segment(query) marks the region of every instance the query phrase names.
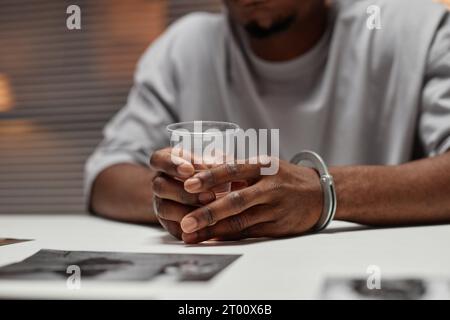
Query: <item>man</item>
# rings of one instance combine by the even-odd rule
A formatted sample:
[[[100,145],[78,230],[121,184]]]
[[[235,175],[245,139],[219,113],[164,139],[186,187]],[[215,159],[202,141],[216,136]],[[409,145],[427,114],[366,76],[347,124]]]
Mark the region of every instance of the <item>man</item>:
[[[159,222],[172,234],[188,243],[196,243],[211,239],[238,239],[246,237],[276,237],[302,234],[311,230],[320,218],[324,200],[318,176],[314,170],[286,162],[302,149],[316,150],[330,167],[337,193],[336,219],[371,225],[401,225],[450,222],[450,72],[450,17],[445,7],[430,0],[345,0],[328,2],[324,0],[225,0],[226,11],[223,15],[195,14],[181,19],[151,46],[140,61],[127,105],[106,127],[104,140],[87,164],[86,187],[91,210],[106,217],[135,222]],[[280,128],[280,166],[277,175],[260,176],[258,165],[221,166],[196,174],[188,161],[172,163],[165,126],[170,123],[190,120],[223,120],[237,123],[243,128]],[[248,185],[217,200],[209,190],[216,184],[243,180]],[[380,26],[369,23],[368,7],[379,8]]]

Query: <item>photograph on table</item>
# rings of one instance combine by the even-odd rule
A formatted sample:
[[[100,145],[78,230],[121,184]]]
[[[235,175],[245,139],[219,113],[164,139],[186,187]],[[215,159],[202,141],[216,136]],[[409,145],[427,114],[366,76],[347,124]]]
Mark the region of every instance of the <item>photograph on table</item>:
[[[176,281],[207,281],[211,279],[237,259],[239,255],[182,254],[148,253],[102,252],[47,250],[43,249],[23,261],[0,268],[0,280],[66,280],[75,266],[79,268],[81,280],[124,281],[147,281],[161,275],[169,276]]]
[[[450,299],[450,279],[428,278],[421,278],[417,277],[411,278],[393,278],[383,279],[378,286],[371,286],[370,280],[362,278],[330,278],[325,281],[322,290],[322,298],[328,300],[422,300],[432,300],[439,299],[446,300]]]

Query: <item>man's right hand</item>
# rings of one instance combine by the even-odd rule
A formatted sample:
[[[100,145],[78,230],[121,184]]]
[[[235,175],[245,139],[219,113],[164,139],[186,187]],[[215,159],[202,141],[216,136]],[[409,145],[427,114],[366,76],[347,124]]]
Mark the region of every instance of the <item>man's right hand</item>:
[[[171,154],[171,148],[166,148],[154,152],[150,159],[150,165],[157,173],[152,181],[153,197],[153,205],[155,213],[161,225],[171,234],[181,240],[182,231],[180,225],[182,218],[197,207],[208,203],[216,199],[213,192],[208,192],[197,194],[193,194],[186,191],[183,185],[183,181],[195,174],[194,166],[188,161],[180,157],[177,157]]]

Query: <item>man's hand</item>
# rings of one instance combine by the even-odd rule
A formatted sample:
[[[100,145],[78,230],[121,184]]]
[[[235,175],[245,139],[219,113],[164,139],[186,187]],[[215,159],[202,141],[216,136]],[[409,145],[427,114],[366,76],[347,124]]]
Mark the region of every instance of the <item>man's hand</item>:
[[[322,209],[322,192],[319,180],[318,174],[312,169],[291,164],[280,160],[279,172],[275,175],[265,176],[260,174],[261,164],[228,164],[216,167],[196,174],[184,182],[184,189],[193,194],[210,191],[214,186],[229,182],[247,180],[248,187],[235,191],[207,205],[198,208],[186,215],[185,210],[181,222],[182,239],[187,243],[197,243],[211,239],[231,240],[252,237],[278,237],[303,234],[308,231],[318,222]]]
[[[184,216],[202,204],[206,204],[215,199],[213,192],[207,192],[196,194],[190,193],[185,190],[183,186],[183,181],[191,176],[195,173],[193,165],[185,159],[172,155],[170,147],[153,153],[150,162],[151,168],[157,172],[152,181],[154,211],[160,224],[171,234],[180,239],[182,234],[180,223]]]

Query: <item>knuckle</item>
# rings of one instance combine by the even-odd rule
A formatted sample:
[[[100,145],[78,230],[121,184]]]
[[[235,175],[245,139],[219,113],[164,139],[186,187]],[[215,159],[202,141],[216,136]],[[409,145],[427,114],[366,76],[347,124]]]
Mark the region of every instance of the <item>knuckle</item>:
[[[247,219],[240,215],[236,215],[231,217],[228,219],[228,226],[232,233],[239,233],[247,227],[246,220]]]
[[[212,171],[214,170],[206,170],[200,177],[200,178],[205,184],[206,185],[211,187],[212,186],[216,185],[217,181],[216,174]]]
[[[246,200],[240,191],[232,191],[228,196],[230,204],[232,208],[233,209],[239,212],[240,210],[244,209],[246,204]]]
[[[283,187],[281,183],[277,181],[272,181],[267,184],[267,191],[271,193],[272,194],[278,194],[282,191],[282,187]]]
[[[164,187],[165,181],[165,179],[159,175],[155,177],[152,182],[153,188],[154,193],[160,195],[162,192]]]
[[[182,189],[178,190],[178,198],[181,203],[186,204],[194,204],[197,202],[192,198],[194,198],[192,194],[188,193]]]
[[[239,176],[239,166],[237,164],[233,163],[229,163],[225,165],[225,169],[228,175],[233,178]]]
[[[208,225],[212,225],[216,222],[214,214],[210,207],[206,206],[205,206],[202,211],[202,215],[206,222],[207,220],[208,224]]]

